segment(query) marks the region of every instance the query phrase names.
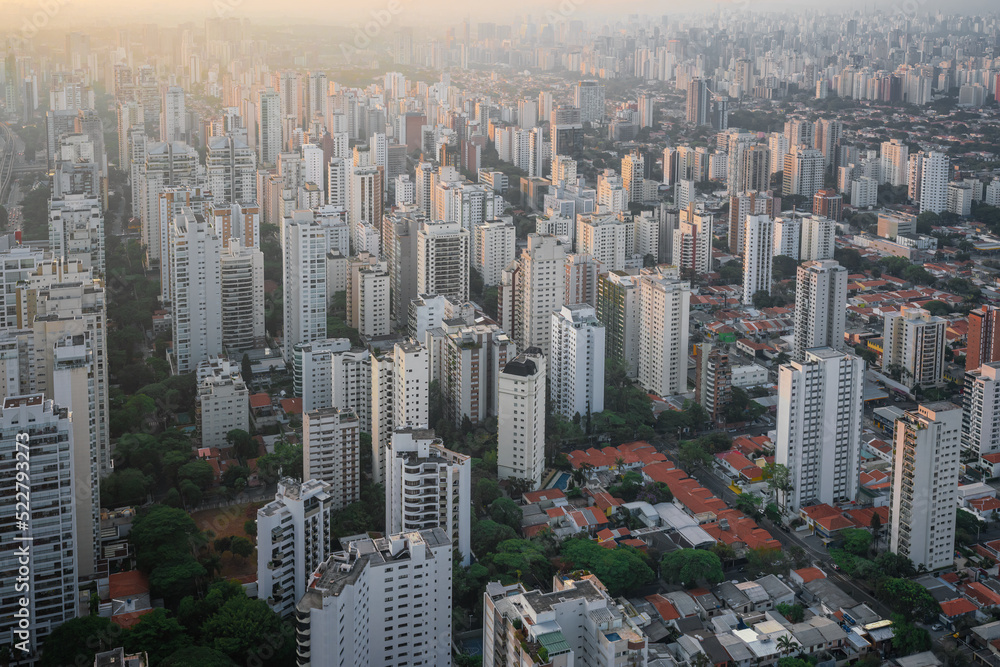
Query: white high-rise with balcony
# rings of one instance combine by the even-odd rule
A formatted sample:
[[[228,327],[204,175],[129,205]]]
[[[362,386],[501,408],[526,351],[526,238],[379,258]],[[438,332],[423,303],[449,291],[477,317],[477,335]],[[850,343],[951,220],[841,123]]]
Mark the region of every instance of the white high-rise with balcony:
[[[257,510],[257,556],[258,598],[266,601],[273,611],[281,616],[287,616],[294,610],[296,601],[304,595],[311,574],[332,552],[331,515],[335,509],[334,500],[323,481],[315,480],[302,482],[289,478],[279,480],[274,500]]]
[[[982,455],[1000,452],[1000,362],[985,363],[977,369],[966,372],[963,388],[964,405],[962,435],[962,445],[967,452],[981,459]]]
[[[471,562],[470,521],[472,500],[471,491],[471,457],[447,449],[432,430],[404,428],[395,431],[392,435],[386,470],[386,530],[390,533],[410,532],[439,527],[451,537],[454,547],[461,556],[463,567]]]
[[[788,467],[792,486],[791,492],[782,493],[784,506],[793,512],[814,502],[833,503],[854,500],[857,490],[860,460],[863,407],[864,361],[855,355],[823,347],[807,350],[803,361],[794,361],[779,368],[776,462]]]
[[[284,282],[284,326],[283,351],[286,361],[291,361],[293,349],[296,345],[326,338],[327,314],[326,290],[327,272],[326,261],[328,238],[323,227],[314,223],[312,211],[294,211],[291,217],[282,218],[282,242]]]
[[[470,232],[456,222],[428,222],[421,223],[417,236],[417,292],[421,294],[440,294],[455,302],[468,301],[469,291],[470,241]]]
[[[904,306],[897,312],[887,313],[884,318],[882,368],[885,373],[899,376],[902,383],[909,387],[922,386],[935,386],[941,384],[943,377],[946,320],[930,314],[927,310],[914,306]]]
[[[403,343],[397,343],[390,352],[371,358],[371,401],[373,464],[375,481],[380,484],[385,478],[386,461],[392,435],[395,430],[406,427],[427,428],[429,419],[428,413],[430,370],[428,350],[422,344],[410,340]]]
[[[221,243],[213,227],[201,216],[188,209],[174,218],[170,235],[170,299],[173,309],[173,353],[177,373],[192,372],[198,364],[223,352],[222,321],[222,302],[220,257]]]
[[[835,260],[805,261],[797,269],[796,291],[792,358],[800,362],[804,359],[806,350],[817,347],[843,348],[846,317],[848,271]]]
[[[583,418],[604,410],[604,386],[606,349],[605,328],[597,318],[595,309],[587,304],[566,305],[557,313],[552,314],[552,337],[549,361],[549,391],[554,411],[571,421],[576,414]]]
[[[746,215],[743,236],[744,243],[743,256],[743,304],[748,305],[753,305],[753,296],[759,292],[770,294],[772,280],[774,221],[771,217],[766,215]]]
[[[498,437],[498,479],[519,479],[529,482],[533,491],[541,484],[544,468],[546,396],[546,358],[538,348],[529,348],[508,363],[500,375],[498,384],[499,398]]]
[[[417,532],[401,533],[375,539],[362,535],[339,538],[344,551],[335,552],[312,573],[305,593],[296,606],[297,666],[302,667],[394,667],[400,665],[423,667],[450,665],[452,660],[452,541],[441,527]]]
[[[925,566],[929,571],[954,566],[956,516],[961,450],[962,413],[959,407],[948,401],[919,405],[916,411],[908,411],[895,422],[893,449],[894,454],[891,483],[890,526],[890,550],[911,559],[915,566]]]
[[[259,249],[243,247],[238,239],[230,238],[220,254],[222,341],[225,348],[234,352],[253,349],[262,345],[265,339],[264,302],[263,254]]]
[[[685,393],[687,389],[689,357],[688,337],[691,292],[690,283],[680,281],[676,269],[665,271],[661,268],[646,272],[639,277],[639,307],[640,313],[638,382],[645,390],[660,396],[666,396]]]
[[[332,496],[334,509],[342,509],[360,499],[360,422],[353,410],[330,407],[303,414],[303,449],[304,475],[307,480],[318,479],[326,484],[328,493]]]

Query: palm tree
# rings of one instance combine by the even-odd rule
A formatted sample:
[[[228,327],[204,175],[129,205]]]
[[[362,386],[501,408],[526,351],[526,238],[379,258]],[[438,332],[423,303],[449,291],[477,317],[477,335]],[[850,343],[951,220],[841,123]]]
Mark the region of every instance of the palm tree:
[[[789,655],[799,648],[801,646],[789,635],[783,635],[777,639],[776,643],[779,650],[782,655]]]

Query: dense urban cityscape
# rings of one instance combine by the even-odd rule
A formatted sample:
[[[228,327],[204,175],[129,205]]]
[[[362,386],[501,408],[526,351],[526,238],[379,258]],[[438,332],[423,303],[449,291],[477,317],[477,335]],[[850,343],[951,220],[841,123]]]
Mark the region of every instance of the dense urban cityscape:
[[[578,0],[487,8],[396,0],[356,6],[268,5],[266,14],[251,0],[114,10],[71,0],[0,2],[0,665],[99,667],[765,667],[1000,667],[1000,12],[986,2],[979,9],[913,0],[891,7],[766,6],[750,1],[692,7],[623,2],[619,9]]]

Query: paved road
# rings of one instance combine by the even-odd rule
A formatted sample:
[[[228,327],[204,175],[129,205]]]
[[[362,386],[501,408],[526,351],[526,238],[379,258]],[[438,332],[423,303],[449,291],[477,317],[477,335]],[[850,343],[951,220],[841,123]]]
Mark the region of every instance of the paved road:
[[[757,522],[782,544],[783,550],[787,550],[794,546],[799,546],[827,573],[828,577],[856,600],[867,604],[878,613],[886,617],[891,613],[888,608],[873,597],[842,573],[834,570],[831,556],[825,549],[818,549],[793,531],[787,532],[764,517]],[[728,487],[727,483],[716,474],[714,470],[700,468],[688,473],[717,497],[723,500],[730,506],[735,506],[737,495]],[[665,454],[676,466],[680,465],[673,451],[667,450]]]

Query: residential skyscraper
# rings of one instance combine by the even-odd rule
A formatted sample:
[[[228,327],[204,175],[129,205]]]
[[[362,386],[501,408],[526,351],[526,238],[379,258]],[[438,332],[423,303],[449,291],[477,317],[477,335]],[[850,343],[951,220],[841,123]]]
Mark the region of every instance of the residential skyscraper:
[[[918,405],[917,411],[908,411],[895,422],[891,486],[890,523],[890,550],[911,560],[915,566],[934,570],[954,565],[956,514],[961,447],[962,411],[949,401]]]
[[[918,159],[922,163],[920,169],[920,183],[919,204],[920,212],[928,212],[940,213],[947,209],[948,199],[948,185],[950,162],[949,156],[945,153],[931,152],[922,158],[918,154]]]
[[[727,421],[726,412],[732,400],[732,387],[731,368],[728,356],[725,351],[708,343],[694,345],[694,353],[696,377],[695,384],[695,401],[706,410],[713,424],[725,425]]]
[[[166,142],[174,142],[187,141],[187,116],[185,106],[185,92],[180,86],[170,86],[164,93],[161,113],[160,140]]]
[[[546,359],[540,348],[528,348],[508,363],[500,374],[498,383],[499,401],[498,432],[498,476],[500,480],[511,479],[525,480],[533,491],[541,484],[545,463]]]
[[[574,103],[580,111],[580,122],[598,123],[604,119],[605,96],[605,87],[597,81],[590,80],[578,81],[574,91],[575,98]]]
[[[229,135],[209,137],[206,143],[206,165],[207,185],[212,194],[214,204],[255,203],[258,199],[256,189],[256,157],[252,149],[241,139]]]
[[[485,419],[498,413],[498,381],[500,372],[515,355],[515,345],[499,326],[482,322],[469,325],[445,323],[441,342],[429,344],[433,351],[432,368],[432,377],[438,379],[445,406],[445,412],[456,426],[461,428],[467,418],[473,425],[481,424]]]
[[[423,294],[440,294],[455,302],[465,302],[469,296],[470,232],[456,222],[434,222],[426,221],[420,225],[417,235],[417,292]]]
[[[791,490],[783,495],[784,507],[793,512],[815,502],[831,504],[854,500],[857,491],[861,451],[861,436],[863,411],[864,361],[855,355],[823,347],[807,350],[803,361],[794,361],[779,368],[776,462],[789,467]]]
[[[815,193],[823,187],[825,168],[825,158],[820,151],[793,144],[784,159],[783,178],[783,196],[800,195],[811,199]]]
[[[425,346],[413,340],[395,344],[392,350],[371,359],[371,402],[373,465],[373,475],[377,483],[382,483],[385,478],[386,463],[393,433],[398,429],[408,427],[423,429],[428,427],[428,415],[430,372],[429,352]]]
[[[639,275],[640,299],[640,322],[638,382],[645,390],[660,396],[680,394],[687,392],[689,319],[691,290],[690,283],[680,281],[676,271],[665,270],[661,267]]]
[[[983,363],[979,368],[966,371],[963,387],[964,406],[962,432],[962,446],[966,453],[973,455],[982,463],[982,455],[1000,452],[1000,373],[1000,362]]]
[[[989,305],[984,305],[969,312],[968,319],[968,340],[966,358],[966,371],[976,371],[981,365],[1000,360],[1000,307]]]
[[[511,220],[490,220],[473,227],[472,260],[472,265],[479,272],[485,286],[494,286],[500,284],[503,270],[515,259],[516,241],[516,228]]]
[[[898,139],[882,142],[880,149],[880,170],[879,179],[880,183],[887,183],[893,186],[906,186],[908,182],[908,170],[909,164],[908,145]]]
[[[282,243],[284,284],[284,322],[283,353],[287,362],[292,358],[293,349],[296,345],[326,338],[326,284],[327,280],[326,257],[328,248],[327,235],[323,228],[314,222],[312,211],[294,211],[291,216],[282,220]]]
[[[743,304],[748,305],[753,305],[753,296],[759,292],[770,294],[772,280],[774,221],[770,216],[766,215],[748,215],[745,220],[743,262]]]
[[[194,371],[198,364],[222,353],[222,304],[220,256],[221,244],[216,232],[203,217],[187,209],[174,218],[170,234],[170,299],[173,309],[173,354],[178,374]]]
[[[546,355],[549,349],[551,333],[551,315],[563,306],[565,299],[565,265],[567,260],[565,248],[553,235],[529,234],[527,248],[523,249],[519,258],[504,270],[498,296],[501,325],[516,343],[519,351],[538,346]]]
[[[628,376],[634,378],[638,375],[640,328],[640,311],[638,278],[618,271],[612,271],[597,275],[596,317],[604,324],[606,337],[606,353],[609,358],[620,360],[628,365]]]
[[[80,261],[86,269],[91,269],[96,276],[103,277],[105,269],[104,230],[104,218],[100,200],[83,195],[70,194],[58,199],[49,199],[49,238],[50,248],[55,258],[68,262]]]
[[[388,533],[406,533],[439,527],[451,538],[454,548],[460,554],[462,565],[467,566],[471,562],[470,523],[472,501],[471,484],[471,457],[447,449],[432,430],[408,428],[395,430],[392,436],[386,471],[386,529]]]
[[[623,186],[627,194],[627,203],[642,203],[644,199],[645,163],[643,154],[639,150],[633,150],[621,160],[621,173]]]
[[[803,361],[807,350],[818,347],[843,348],[846,324],[847,284],[848,271],[835,260],[804,261],[797,269],[792,360]]]
[[[304,595],[312,574],[332,551],[331,515],[335,509],[334,500],[323,481],[315,479],[302,482],[287,477],[279,480],[275,499],[257,510],[258,545],[257,552],[258,598],[266,601],[273,611],[281,616],[288,616],[295,608],[295,604]]]
[[[359,667],[392,667],[396,665],[446,665],[451,663],[452,639],[451,617],[452,597],[452,540],[441,528],[396,534],[374,539],[366,536],[340,537],[343,551],[334,553],[313,572],[308,580],[306,592],[295,606],[298,665],[353,665]]]
[[[695,78],[688,82],[686,104],[686,121],[697,126],[708,125],[709,105],[709,83],[705,79]]]
[[[883,338],[882,370],[890,375],[898,375],[902,383],[909,387],[932,387],[941,384],[943,376],[946,320],[932,315],[926,310],[913,306],[903,306],[899,312],[892,312],[885,315]]]
[[[744,250],[744,233],[747,216],[752,215],[766,215],[773,218],[780,208],[780,198],[776,198],[767,192],[759,191],[749,191],[729,197],[729,214],[728,237],[729,251],[734,254],[742,254]]]
[[[275,166],[282,148],[282,125],[281,96],[272,88],[266,88],[260,92],[257,147],[259,162],[265,166]]]
[[[606,345],[604,325],[597,319],[595,308],[586,304],[564,305],[559,312],[552,314],[551,352],[549,358],[549,393],[554,411],[571,421],[577,414],[582,418],[604,410],[604,388]]]
[[[326,486],[325,491],[331,496],[333,509],[342,509],[360,499],[360,422],[354,411],[348,408],[329,407],[308,412],[303,415],[303,472],[306,480],[319,480]]]
[[[244,351],[260,347],[265,340],[263,254],[259,249],[243,247],[238,239],[230,238],[220,254],[221,315],[222,323],[222,342],[225,349],[233,351]]]

